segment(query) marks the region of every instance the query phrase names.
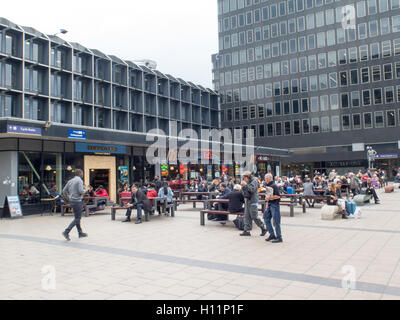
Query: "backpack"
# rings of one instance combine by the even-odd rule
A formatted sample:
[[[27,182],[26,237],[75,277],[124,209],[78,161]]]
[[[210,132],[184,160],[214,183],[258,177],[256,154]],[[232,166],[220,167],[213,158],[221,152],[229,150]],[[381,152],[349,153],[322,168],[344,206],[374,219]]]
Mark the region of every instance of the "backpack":
[[[243,232],[244,228],[244,217],[242,215],[238,215],[236,219],[234,220],[233,221],[233,222],[237,229],[242,230]]]

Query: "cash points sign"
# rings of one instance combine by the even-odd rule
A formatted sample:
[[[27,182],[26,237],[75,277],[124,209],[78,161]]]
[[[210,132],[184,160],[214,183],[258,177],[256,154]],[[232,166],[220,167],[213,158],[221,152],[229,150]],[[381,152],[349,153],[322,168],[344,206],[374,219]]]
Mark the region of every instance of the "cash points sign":
[[[126,146],[114,145],[93,144],[83,143],[75,143],[75,151],[78,152],[85,153],[106,154],[126,154]]]

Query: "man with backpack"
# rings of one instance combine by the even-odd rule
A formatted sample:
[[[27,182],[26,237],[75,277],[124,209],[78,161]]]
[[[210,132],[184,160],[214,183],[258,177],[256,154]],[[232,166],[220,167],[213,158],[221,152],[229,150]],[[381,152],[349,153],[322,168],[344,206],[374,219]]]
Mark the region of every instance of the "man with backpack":
[[[241,183],[243,195],[246,200],[244,222],[245,224],[243,233],[240,234],[240,236],[251,236],[252,222],[254,221],[261,230],[260,236],[265,236],[267,230],[263,222],[258,217],[258,203],[259,199],[258,190],[259,186],[258,179],[252,175],[249,171],[243,172],[243,180]]]

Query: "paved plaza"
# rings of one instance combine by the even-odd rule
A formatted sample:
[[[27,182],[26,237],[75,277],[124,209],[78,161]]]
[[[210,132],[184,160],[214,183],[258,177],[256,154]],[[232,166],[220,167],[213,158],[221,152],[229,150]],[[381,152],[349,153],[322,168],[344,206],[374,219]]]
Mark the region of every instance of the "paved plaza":
[[[400,190],[388,195],[379,190],[381,204],[363,206],[361,219],[321,221],[319,208],[308,209],[304,215],[299,207],[295,209],[295,217],[282,217],[283,244],[270,244],[260,237],[258,228],[253,229],[252,237],[241,238],[231,222],[224,226],[217,222],[207,222],[205,227],[200,226],[199,209],[193,209],[191,205],[180,205],[175,218],[154,216],[152,221],[137,225],[133,223],[120,223],[125,216],[120,210],[115,221],[111,221],[109,214],[91,216],[82,220],[83,230],[89,234],[89,238],[79,239],[75,229],[71,232],[71,242],[66,242],[60,234],[72,220],[72,216],[32,216],[17,220],[0,220],[0,299],[72,299],[187,300],[252,299],[259,300],[282,299],[400,299]],[[356,280],[354,284],[350,281],[354,275]]]

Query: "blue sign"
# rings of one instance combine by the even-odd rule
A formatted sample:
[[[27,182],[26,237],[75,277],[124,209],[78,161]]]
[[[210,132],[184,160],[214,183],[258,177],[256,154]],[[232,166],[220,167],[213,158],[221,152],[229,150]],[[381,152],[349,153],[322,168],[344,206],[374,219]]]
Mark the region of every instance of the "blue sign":
[[[398,154],[377,154],[376,157],[376,159],[396,159],[398,158]]]
[[[114,145],[93,144],[87,143],[75,143],[75,151],[78,152],[87,153],[108,154],[126,154],[126,146]]]
[[[37,135],[41,136],[42,134],[42,129],[40,128],[33,127],[29,127],[14,125],[8,125],[7,128],[7,133],[19,134],[28,135]]]
[[[68,138],[73,139],[87,140],[86,139],[86,131],[78,130],[73,130],[69,129],[68,132]]]

